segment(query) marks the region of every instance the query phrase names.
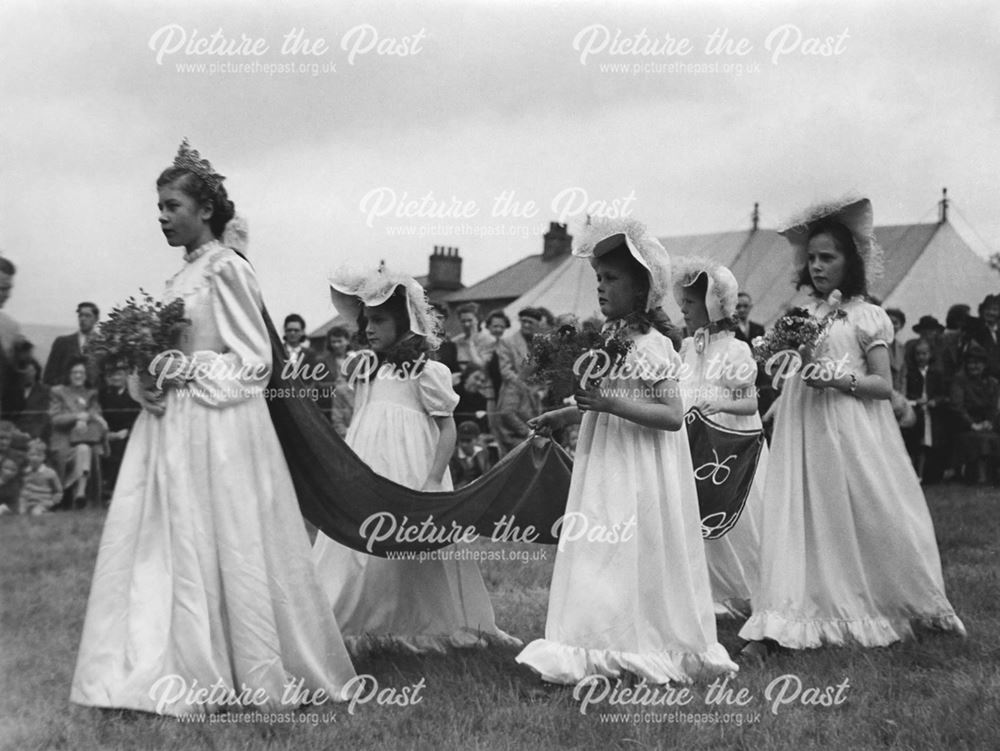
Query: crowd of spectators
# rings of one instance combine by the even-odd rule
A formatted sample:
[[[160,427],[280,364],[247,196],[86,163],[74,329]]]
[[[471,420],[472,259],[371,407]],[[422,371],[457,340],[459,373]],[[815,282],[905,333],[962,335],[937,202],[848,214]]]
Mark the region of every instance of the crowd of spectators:
[[[95,303],[83,302],[76,307],[77,331],[55,339],[44,367],[34,357],[32,345],[21,336],[16,322],[0,310],[0,513],[39,514],[108,503],[139,406],[129,394],[127,369],[115,363],[100,363],[88,349],[101,313]],[[906,447],[922,483],[933,483],[955,478],[970,483],[1000,482],[1000,295],[989,295],[980,304],[974,317],[968,305],[952,305],[943,325],[931,315],[923,315],[910,328],[917,337],[901,342],[908,318],[902,310],[886,309],[897,335],[889,347],[895,409]],[[531,433],[527,420],[552,406],[544,388],[530,378],[528,358],[533,337],[564,324],[599,326],[599,321],[578,322],[571,316],[556,317],[545,308],[527,307],[519,310],[517,330],[502,310],[481,316],[477,304],[467,303],[454,310],[461,331],[445,340],[434,356],[449,367],[459,399],[455,414],[459,439],[450,466],[455,487],[462,487],[478,478]],[[318,405],[341,437],[346,435],[354,411],[353,394],[341,365],[357,345],[353,331],[341,326],[329,329],[321,349],[310,347],[304,319],[293,312],[284,319],[285,366],[318,376]],[[765,329],[750,319],[752,298],[741,291],[734,334],[749,343]],[[7,259],[0,257],[0,309],[11,293],[15,269]],[[776,396],[763,372],[758,381],[759,409],[765,417]],[[567,431],[560,441],[571,455],[575,449],[576,431]],[[450,312],[443,305],[437,306],[443,331]]]

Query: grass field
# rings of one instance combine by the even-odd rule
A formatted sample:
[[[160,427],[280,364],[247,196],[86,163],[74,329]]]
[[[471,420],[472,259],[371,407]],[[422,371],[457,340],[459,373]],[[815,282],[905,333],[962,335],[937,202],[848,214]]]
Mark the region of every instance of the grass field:
[[[571,687],[549,687],[514,662],[516,650],[496,648],[425,657],[374,656],[357,662],[357,672],[374,675],[381,688],[413,686],[422,680],[421,701],[406,707],[363,704],[349,714],[347,705],[326,705],[305,713],[289,713],[283,722],[235,722],[241,715],[224,715],[195,724],[135,712],[98,710],[70,705],[68,694],[103,517],[97,512],[0,518],[0,560],[2,564],[2,687],[0,691],[0,747],[7,749],[315,749],[422,748],[446,749],[649,748],[711,749],[992,749],[1000,747],[1000,586],[1000,492],[950,485],[928,489],[928,499],[935,522],[949,597],[967,626],[969,639],[932,635],[886,649],[826,649],[778,657],[762,668],[744,668],[729,684],[734,690],[745,689],[745,706],[708,705],[705,685],[695,685],[688,706],[617,707],[604,702],[582,714]],[[502,627],[525,640],[542,636],[554,549],[523,545],[508,550],[545,551],[545,561],[488,561],[481,565]],[[776,679],[791,692],[800,680],[803,690],[797,700],[773,712],[765,691]],[[733,653],[738,648],[738,623],[720,620],[720,639]],[[802,705],[803,696],[833,697],[845,680],[839,706]]]

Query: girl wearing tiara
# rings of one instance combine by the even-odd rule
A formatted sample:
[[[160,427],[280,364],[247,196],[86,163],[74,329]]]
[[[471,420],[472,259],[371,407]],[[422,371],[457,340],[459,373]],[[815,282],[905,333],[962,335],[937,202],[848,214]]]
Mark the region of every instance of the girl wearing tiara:
[[[965,630],[946,597],[932,523],[921,488],[909,460],[890,404],[891,380],[888,348],[893,339],[893,326],[885,310],[866,301],[867,278],[881,269],[881,250],[874,239],[871,203],[865,198],[851,203],[819,206],[783,233],[796,251],[798,285],[813,292],[806,310],[829,323],[828,334],[813,356],[813,365],[785,379],[776,415],[762,521],[760,582],[753,592],[752,615],[739,634],[752,642],[743,651],[758,660],[780,647],[799,649],[855,642],[866,647],[884,646],[912,635],[912,623],[963,634]]]
[[[677,261],[674,277],[674,295],[683,315],[687,329],[694,334],[683,341],[680,354],[684,365],[681,386],[685,410],[695,409],[723,427],[738,430],[762,430],[755,389],[757,367],[749,346],[736,338],[733,330],[738,292],[737,281],[729,269],[704,258],[682,258]],[[753,483],[738,521],[724,536],[704,541],[714,603],[719,614],[749,615],[751,591],[757,580],[759,547],[757,521],[763,505],[763,479],[767,470],[767,448],[764,444],[759,458]]]
[[[218,240],[235,211],[219,175],[184,142],[173,165],[157,179],[160,226],[169,246],[183,248],[183,268],[168,282],[165,301],[181,298],[190,324],[161,378],[165,393],[137,390],[134,377],[130,388],[145,407],[133,428],[101,539],[71,694],[74,703],[182,715],[228,709],[251,696],[254,709],[294,708],[317,697],[319,689],[335,699],[355,673],[313,568],[308,540],[289,473],[263,394],[272,364],[272,351],[261,310],[261,294],[250,264]],[[286,692],[290,681],[308,694]]]
[[[697,676],[734,672],[737,668],[717,638],[700,524],[698,503],[677,380],[680,362],[670,340],[651,324],[670,284],[669,258],[662,246],[637,223],[630,221],[590,224],[573,253],[589,259],[596,272],[598,303],[607,320],[604,333],[628,352],[616,373],[607,373],[599,387],[576,391],[576,406],[545,413],[531,422],[542,433],[580,421],[572,480],[550,592],[545,638],[530,643],[517,658],[552,683],[574,683],[589,675],[619,676],[626,671],[654,683],[687,682]]]
[[[435,316],[420,285],[411,277],[380,270],[367,274],[343,272],[330,282],[333,300],[340,314],[355,316],[363,349],[343,366],[355,395],[355,413],[346,437],[347,444],[379,474],[412,489],[426,491],[452,490],[449,464],[457,440],[453,414],[458,401],[448,366],[426,357],[440,342]],[[520,641],[497,629],[492,606],[476,561],[448,555],[456,549],[448,548],[426,560],[390,560],[354,551],[319,533],[314,546],[314,560],[350,649],[357,652],[367,647],[395,648],[414,653],[482,645],[491,640],[520,646]]]

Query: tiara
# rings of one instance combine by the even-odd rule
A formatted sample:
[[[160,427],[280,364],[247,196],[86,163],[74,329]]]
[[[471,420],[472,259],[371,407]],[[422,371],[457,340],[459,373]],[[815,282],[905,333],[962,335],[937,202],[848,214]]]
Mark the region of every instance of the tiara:
[[[203,180],[211,191],[216,192],[226,177],[215,172],[207,159],[203,159],[197,150],[191,148],[188,139],[184,137],[173,163],[175,167],[191,172]]]

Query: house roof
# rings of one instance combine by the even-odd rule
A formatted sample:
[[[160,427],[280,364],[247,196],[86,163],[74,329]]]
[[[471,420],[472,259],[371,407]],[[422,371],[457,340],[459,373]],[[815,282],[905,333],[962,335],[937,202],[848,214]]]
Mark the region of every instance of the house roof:
[[[357,329],[357,321],[348,317],[338,314],[328,321],[312,330],[306,337],[310,339],[317,338],[321,338],[325,339],[327,332],[334,327],[342,327],[352,332]]]
[[[485,300],[518,298],[532,288],[539,280],[548,275],[573,257],[564,254],[545,260],[542,254],[536,254],[522,259],[469,287],[440,296],[442,300],[452,303]]]
[[[744,290],[750,293],[754,301],[753,319],[769,325],[789,306],[806,296],[794,287],[790,245],[773,228],[692,235],[670,236],[658,238],[672,256],[689,255],[705,256],[730,268]],[[436,296],[449,303],[489,300],[510,300],[507,309],[509,316],[526,306],[544,306],[557,314],[574,313],[582,320],[594,315],[597,309],[593,273],[589,265],[565,253],[548,259],[539,254],[526,257],[467,288]],[[884,272],[882,278],[870,285],[870,293],[883,300],[888,299],[926,251],[942,224],[928,223],[876,227],[874,232],[884,250]],[[676,321],[680,313],[671,297],[666,304],[667,313]],[[969,257],[956,263],[979,257],[960,238],[956,241],[968,251]],[[336,323],[337,318],[316,331],[314,337]]]

